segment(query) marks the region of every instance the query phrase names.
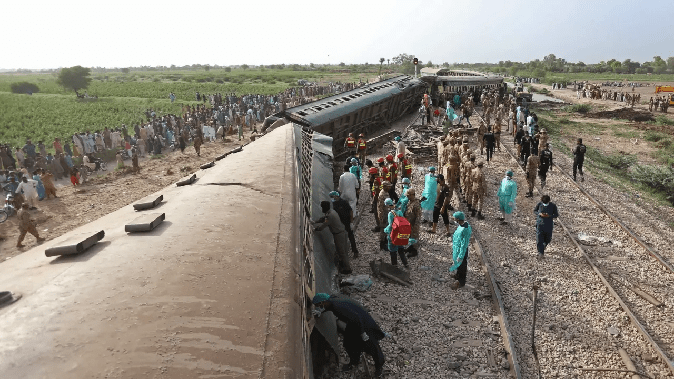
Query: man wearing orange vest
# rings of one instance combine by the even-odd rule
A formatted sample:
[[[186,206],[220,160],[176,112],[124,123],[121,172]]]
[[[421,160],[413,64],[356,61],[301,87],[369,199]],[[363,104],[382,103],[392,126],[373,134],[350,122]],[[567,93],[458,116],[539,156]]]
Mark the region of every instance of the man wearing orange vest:
[[[365,162],[366,158],[366,147],[367,149],[366,142],[364,136],[365,135],[361,133],[357,142],[358,150],[358,158],[361,165]]]
[[[391,182],[394,187],[397,183],[398,171],[398,167],[395,162],[394,156],[390,154],[386,156],[387,165],[388,163],[389,176],[388,180]]]
[[[410,178],[411,180],[412,172],[412,166],[402,153],[397,155],[400,170],[401,174],[401,177],[406,178]]]
[[[345,143],[344,146],[350,156],[356,156],[357,150],[357,146],[356,141],[353,135],[353,133],[349,133],[349,136],[345,139]]]

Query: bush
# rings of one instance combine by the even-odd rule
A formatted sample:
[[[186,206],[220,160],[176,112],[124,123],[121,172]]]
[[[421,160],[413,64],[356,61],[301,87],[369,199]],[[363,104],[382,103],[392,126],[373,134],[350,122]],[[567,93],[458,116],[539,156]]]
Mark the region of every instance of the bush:
[[[632,179],[664,193],[669,201],[674,204],[674,168],[669,167],[646,165],[638,165],[633,168],[631,175]]]
[[[671,119],[663,115],[660,115],[656,117],[656,123],[660,125],[674,125],[674,120]]]
[[[571,113],[587,113],[592,110],[592,106],[589,104],[576,104],[567,107],[566,110]]]
[[[39,88],[36,84],[27,82],[15,82],[17,83],[12,83],[10,87],[12,92],[18,94],[28,94],[37,93],[39,92]]]
[[[632,155],[626,155],[618,153],[616,154],[604,155],[603,159],[606,164],[615,169],[619,169],[620,170],[629,168],[632,165],[637,162],[636,156]]]
[[[599,166],[608,167],[618,170],[625,170],[637,162],[636,156],[619,152],[612,154],[608,154],[598,149],[592,148],[588,148],[587,155],[593,162]]]
[[[662,139],[656,143],[656,147],[663,149],[664,149],[668,148],[672,146],[672,140],[668,138],[664,138],[666,139]]]
[[[658,132],[650,131],[649,129],[644,135],[644,139],[651,142],[657,142],[668,137],[666,134]]]

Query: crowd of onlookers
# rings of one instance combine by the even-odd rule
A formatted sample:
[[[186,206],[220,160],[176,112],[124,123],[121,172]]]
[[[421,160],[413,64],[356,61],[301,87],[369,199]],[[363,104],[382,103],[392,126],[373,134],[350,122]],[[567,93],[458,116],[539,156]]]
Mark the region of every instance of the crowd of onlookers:
[[[237,134],[240,141],[243,137],[243,132],[246,127],[254,140],[258,130],[256,126],[271,115],[308,102],[316,97],[351,90],[365,83],[331,83],[326,85],[311,84],[300,87],[289,88],[275,95],[250,94],[242,95],[202,94],[198,92],[194,95],[199,103],[181,106],[181,115],[170,114],[160,115],[153,109],[147,109],[144,113],[145,119],[134,125],[123,125],[113,128],[106,127],[101,130],[76,133],[66,139],[54,138],[49,147],[42,141],[38,141],[36,146],[29,137],[22,147],[13,147],[8,144],[0,144],[0,183],[7,194],[11,195],[17,210],[25,200],[34,208],[35,202],[56,195],[55,181],[66,178],[75,186],[85,182],[88,174],[105,167],[104,158],[112,158],[105,151],[115,151],[117,166],[124,166],[124,160],[132,159],[134,170],[138,170],[138,158],[148,155],[158,155],[167,151],[184,150],[191,143],[199,155],[201,145],[205,142]],[[176,98],[172,92],[169,97],[173,103]]]

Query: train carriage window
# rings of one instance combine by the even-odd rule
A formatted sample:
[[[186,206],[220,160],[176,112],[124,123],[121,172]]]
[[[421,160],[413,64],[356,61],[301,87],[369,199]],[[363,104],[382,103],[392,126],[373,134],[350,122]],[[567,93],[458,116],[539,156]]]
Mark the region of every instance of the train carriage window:
[[[347,97],[343,97],[342,99],[347,102],[351,100],[352,99],[350,99]]]

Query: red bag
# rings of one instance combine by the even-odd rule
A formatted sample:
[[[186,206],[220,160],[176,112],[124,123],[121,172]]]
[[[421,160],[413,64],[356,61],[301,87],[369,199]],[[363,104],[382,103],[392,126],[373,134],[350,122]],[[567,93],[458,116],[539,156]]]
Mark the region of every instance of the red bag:
[[[403,217],[399,216],[395,215],[392,226],[392,230],[390,236],[392,244],[398,246],[406,246],[409,242],[410,235],[411,231],[411,226],[408,220]]]

